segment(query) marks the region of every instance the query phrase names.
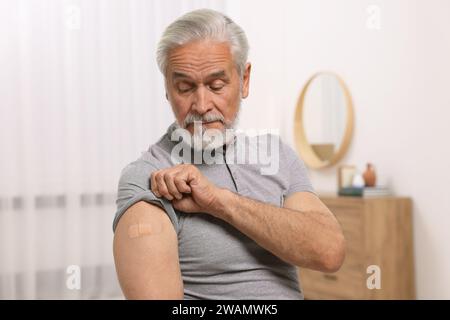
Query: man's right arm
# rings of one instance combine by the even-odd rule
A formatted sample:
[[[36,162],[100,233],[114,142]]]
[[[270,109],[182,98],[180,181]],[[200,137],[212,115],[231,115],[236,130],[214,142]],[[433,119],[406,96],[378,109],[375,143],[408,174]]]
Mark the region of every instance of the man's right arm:
[[[183,284],[180,269],[178,251],[177,235],[173,226],[166,213],[160,207],[141,201],[128,209],[119,221],[115,231],[113,249],[117,274],[123,293],[127,299],[183,299]]]

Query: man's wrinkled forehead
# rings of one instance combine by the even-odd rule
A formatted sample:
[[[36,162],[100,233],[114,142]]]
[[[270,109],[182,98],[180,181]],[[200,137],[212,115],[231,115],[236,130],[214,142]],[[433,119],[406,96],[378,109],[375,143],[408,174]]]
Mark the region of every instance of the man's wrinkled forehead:
[[[191,43],[175,48],[170,52],[168,60],[168,73],[172,78],[193,77],[211,77],[230,76],[233,68],[233,61],[229,46],[227,43],[213,43],[205,41]]]
[[[217,79],[221,79],[225,81],[229,81],[230,78],[227,71],[226,70],[220,69],[219,70],[210,72],[211,73],[206,74],[205,79],[203,80],[208,81]],[[173,81],[175,81],[179,79],[184,80],[194,80],[190,74],[179,71],[175,68],[171,73],[171,77]]]

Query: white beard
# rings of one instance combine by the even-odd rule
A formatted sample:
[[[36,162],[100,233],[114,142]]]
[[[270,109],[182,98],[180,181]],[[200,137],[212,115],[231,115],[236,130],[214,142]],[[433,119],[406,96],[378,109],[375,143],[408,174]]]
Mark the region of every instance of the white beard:
[[[210,151],[214,149],[217,149],[234,141],[236,128],[239,118],[240,106],[234,120],[228,124],[225,123],[225,130],[213,129],[208,129],[204,127],[201,123],[194,123],[194,132],[191,136],[191,139],[187,139],[188,141],[182,140],[186,143],[196,152],[205,151]],[[185,129],[185,127],[181,126],[177,120],[175,129],[181,128]]]

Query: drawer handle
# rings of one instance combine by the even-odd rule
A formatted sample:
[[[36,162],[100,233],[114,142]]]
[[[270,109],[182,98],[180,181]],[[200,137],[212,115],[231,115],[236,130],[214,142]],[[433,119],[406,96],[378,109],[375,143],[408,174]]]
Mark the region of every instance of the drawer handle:
[[[336,281],[337,280],[337,276],[336,275],[328,274],[323,274],[324,278],[328,280]]]

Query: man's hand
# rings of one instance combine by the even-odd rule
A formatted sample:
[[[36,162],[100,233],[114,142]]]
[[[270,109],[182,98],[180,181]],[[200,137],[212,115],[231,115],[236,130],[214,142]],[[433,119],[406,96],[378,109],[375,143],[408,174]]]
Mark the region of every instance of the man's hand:
[[[158,197],[164,197],[172,202],[172,205],[178,210],[191,213],[194,212],[201,212],[213,214],[220,209],[220,203],[219,199],[223,190],[212,183],[193,165],[189,164],[181,164],[173,167],[156,171],[151,174],[151,191]]]

